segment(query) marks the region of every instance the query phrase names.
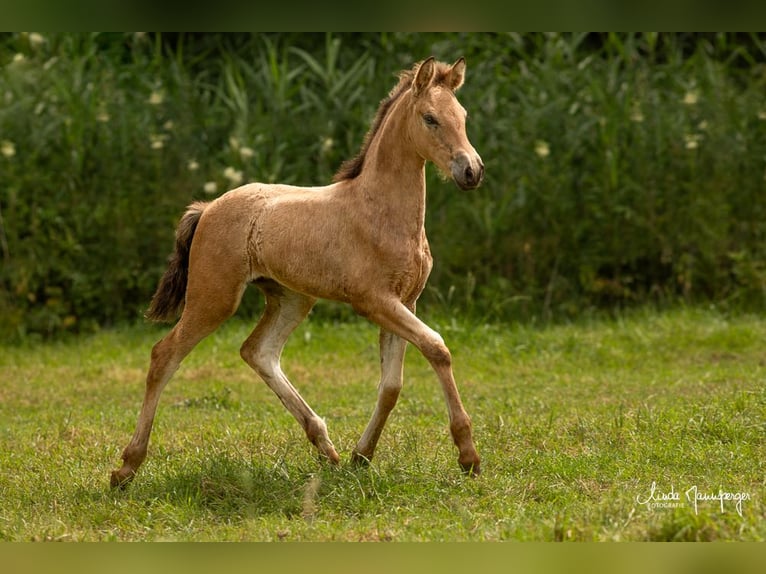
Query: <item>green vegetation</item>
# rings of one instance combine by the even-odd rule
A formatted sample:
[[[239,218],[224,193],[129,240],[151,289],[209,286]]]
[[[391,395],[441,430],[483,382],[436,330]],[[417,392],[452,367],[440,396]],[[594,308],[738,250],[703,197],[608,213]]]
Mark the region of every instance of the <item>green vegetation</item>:
[[[281,34],[2,34],[0,44],[0,338],[48,337],[63,332],[86,332],[139,318],[164,268],[178,217],[192,199],[211,199],[244,180],[277,181],[307,185],[327,183],[341,162],[357,152],[377,105],[393,85],[395,73],[432,53],[445,61],[466,55],[469,73],[460,97],[469,112],[468,134],[487,165],[486,183],[477,191],[463,194],[431,172],[427,227],[437,263],[420,309],[469,315],[481,321],[567,319],[605,308],[709,302],[730,309],[762,309],[766,292],[766,42],[762,35],[722,34]],[[261,302],[255,297],[246,300],[244,313],[251,313]],[[343,317],[345,311],[326,305],[327,318]]]
[[[766,302],[766,36],[754,34],[26,34],[0,35],[0,540],[766,540],[765,512],[766,322],[758,314]],[[254,289],[247,293],[239,315],[195,349],[164,393],[146,464],[127,491],[110,491],[107,480],[133,430],[152,344],[166,331],[140,322],[172,246],[175,224],[188,202],[216,197],[242,182],[254,180],[308,185],[327,184],[341,162],[357,152],[378,103],[395,83],[394,73],[431,54],[446,61],[467,57],[467,81],[459,96],[469,112],[468,134],[487,165],[485,185],[463,194],[429,169],[428,230],[436,265],[419,307],[451,346],[460,391],[473,422],[484,474],[473,480],[459,473],[441,392],[429,365],[412,349],[407,356],[405,387],[369,469],[351,468],[348,458],[373,409],[379,367],[376,329],[341,306],[322,302],[288,344],[282,363],[304,397],[326,420],[343,462],[339,468],[324,467],[290,415],[237,354],[262,303]],[[686,500],[693,487],[704,495],[742,495],[743,501]]]
[[[453,350],[456,374],[466,407],[472,415],[484,471],[476,480],[460,474],[447,428],[447,413],[435,377],[423,359],[411,349],[407,356],[405,386],[370,469],[353,469],[347,459],[373,408],[378,368],[375,328],[364,322],[307,321],[289,342],[282,363],[306,399],[325,419],[344,462],[338,469],[323,467],[295,421],[239,358],[237,351],[252,325],[236,318],[195,349],[164,393],[148,458],[137,479],[125,492],[108,490],[108,475],[135,425],[150,347],[163,331],[145,325],[45,343],[0,347],[0,540],[763,540],[766,393],[764,389],[766,322],[757,316],[687,309],[664,313],[631,312],[612,319],[541,328],[521,325],[506,328],[459,320],[433,321]],[[684,493],[694,485],[702,492],[747,493],[739,515],[734,501],[699,503],[696,513]],[[637,501],[647,499],[653,481],[658,491],[679,493],[680,507],[651,509]]]

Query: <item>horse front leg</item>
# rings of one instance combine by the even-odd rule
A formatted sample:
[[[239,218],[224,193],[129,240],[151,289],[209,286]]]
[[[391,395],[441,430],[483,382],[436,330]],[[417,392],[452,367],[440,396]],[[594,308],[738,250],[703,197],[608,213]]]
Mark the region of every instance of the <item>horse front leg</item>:
[[[426,358],[437,375],[441,385],[447,405],[449,414],[450,430],[453,440],[459,451],[458,462],[464,473],[477,475],[480,471],[480,459],[473,442],[471,421],[462,403],[453,375],[451,354],[440,335],[425,324],[400,301],[384,301],[374,307],[369,306],[361,312],[383,328],[412,343]]]
[[[381,378],[378,388],[378,396],[376,406],[372,416],[364,432],[358,442],[352,454],[352,464],[367,464],[371,460],[382,431],[389,415],[396,403],[403,384],[403,365],[407,342],[400,337],[381,328],[380,335]]]

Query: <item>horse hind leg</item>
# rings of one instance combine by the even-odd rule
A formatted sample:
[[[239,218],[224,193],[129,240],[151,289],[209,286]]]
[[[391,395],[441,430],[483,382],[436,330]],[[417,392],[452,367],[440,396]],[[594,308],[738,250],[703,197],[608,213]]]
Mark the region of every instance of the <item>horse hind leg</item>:
[[[228,288],[219,281],[215,283],[200,275],[191,277],[187,291],[186,304],[180,320],[170,332],[152,348],[151,361],[146,380],[145,394],[134,435],[122,454],[123,464],[120,469],[112,471],[110,482],[112,487],[124,487],[133,479],[139,467],[146,458],[149,439],[161,393],[181,362],[199,342],[214,331],[233,314],[239,304],[245,285],[233,277]]]
[[[156,411],[162,391],[169,380],[178,368],[183,358],[190,350],[185,350],[179,342],[178,332],[175,328],[152,348],[150,367],[146,379],[145,394],[135,430],[132,439],[122,452],[123,465],[119,469],[112,471],[110,480],[111,488],[123,487],[133,480],[138,469],[145,459],[147,454],[148,444]]]
[[[326,424],[310,407],[288,380],[281,368],[280,359],[283,348],[289,336],[308,314],[315,303],[314,299],[287,289],[272,281],[256,283],[266,296],[266,305],[264,313],[255,329],[243,344],[240,351],[242,357],[274,392],[287,409],[301,425],[311,443],[315,445],[321,455],[334,464],[339,463],[339,457],[328,435]]]

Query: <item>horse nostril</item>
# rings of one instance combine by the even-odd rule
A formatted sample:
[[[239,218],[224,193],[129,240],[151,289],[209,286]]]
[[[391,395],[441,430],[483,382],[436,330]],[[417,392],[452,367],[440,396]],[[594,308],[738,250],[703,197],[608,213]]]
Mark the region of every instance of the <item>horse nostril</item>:
[[[465,177],[468,182],[474,181],[473,180],[474,176],[474,172],[470,166],[465,169]]]

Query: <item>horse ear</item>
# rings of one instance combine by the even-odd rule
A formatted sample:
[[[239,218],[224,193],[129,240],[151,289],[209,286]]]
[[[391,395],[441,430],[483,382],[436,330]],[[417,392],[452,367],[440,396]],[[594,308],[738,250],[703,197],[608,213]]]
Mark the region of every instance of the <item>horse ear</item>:
[[[452,66],[448,75],[448,84],[453,91],[457,91],[463,84],[466,66],[466,60],[461,56]]]
[[[431,82],[433,78],[435,69],[434,61],[434,57],[432,56],[423,61],[418,68],[412,86],[413,94],[417,97],[424,92]]]

